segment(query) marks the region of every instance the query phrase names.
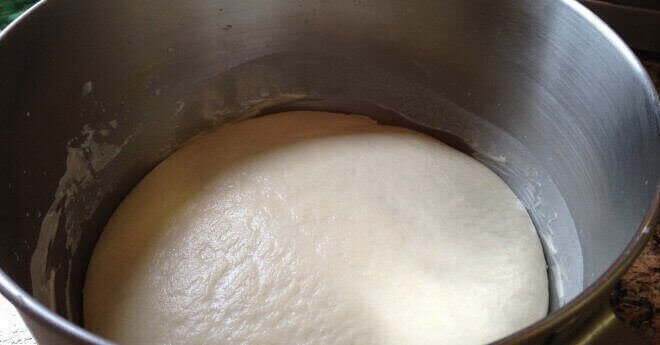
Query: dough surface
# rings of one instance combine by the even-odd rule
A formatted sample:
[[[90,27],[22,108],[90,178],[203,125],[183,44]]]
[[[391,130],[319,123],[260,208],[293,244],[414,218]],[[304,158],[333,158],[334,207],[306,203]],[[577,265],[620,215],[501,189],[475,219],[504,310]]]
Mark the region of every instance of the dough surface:
[[[121,203],[107,224],[93,252],[83,292],[84,324],[89,330],[122,344],[480,344],[503,337],[544,317],[548,307],[548,285],[544,258],[537,233],[524,207],[504,182],[481,163],[427,136],[407,129],[379,125],[366,117],[316,112],[289,112],[252,119],[214,130],[189,142],[150,172]]]

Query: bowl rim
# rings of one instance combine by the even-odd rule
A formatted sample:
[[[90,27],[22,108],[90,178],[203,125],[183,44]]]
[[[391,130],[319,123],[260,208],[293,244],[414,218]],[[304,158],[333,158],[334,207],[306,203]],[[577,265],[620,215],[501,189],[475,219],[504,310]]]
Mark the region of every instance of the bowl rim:
[[[531,340],[550,330],[556,329],[566,320],[572,320],[589,305],[595,303],[606,293],[610,291],[621,276],[632,264],[641,252],[654,230],[660,206],[660,177],[655,183],[655,194],[643,219],[632,239],[615,261],[600,277],[573,299],[558,309],[551,312],[542,319],[514,333],[493,342],[490,344],[502,344],[512,342],[523,342]],[[27,316],[41,326],[54,331],[62,337],[97,345],[109,345],[114,343],[93,333],[53,312],[20,287],[0,269],[0,293],[8,299],[19,311],[22,317]],[[655,108],[656,115],[660,114],[660,104],[654,85],[637,57],[616,33],[596,15],[576,0],[560,0],[560,3],[570,8],[602,34],[617,51],[623,55],[643,85]],[[18,17],[0,32],[0,43],[21,25],[27,17],[43,8],[45,4],[54,0],[40,0]]]

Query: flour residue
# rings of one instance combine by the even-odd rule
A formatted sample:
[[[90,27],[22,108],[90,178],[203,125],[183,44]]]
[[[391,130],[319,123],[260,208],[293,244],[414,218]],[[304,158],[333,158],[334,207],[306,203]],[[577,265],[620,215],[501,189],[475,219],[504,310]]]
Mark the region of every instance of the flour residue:
[[[92,81],[88,81],[82,85],[82,92],[81,90],[82,95],[81,95],[83,98],[93,91],[93,85]]]
[[[73,216],[73,214],[90,216],[101,201],[97,198],[85,198],[82,191],[90,187],[94,179],[94,175],[102,169],[119,154],[122,148],[131,141],[132,137],[128,137],[119,145],[102,142],[110,133],[108,126],[113,129],[118,128],[118,123],[114,120],[96,129],[90,125],[85,125],[81,131],[83,141],[78,145],[79,138],[73,138],[67,144],[66,171],[60,179],[52,202],[43,219],[36,248],[31,261],[30,269],[31,273],[33,294],[35,298],[45,304],[52,310],[56,310],[55,291],[55,275],[56,271],[48,267],[48,251],[58,230],[62,228],[66,231],[66,249],[74,254],[82,232],[81,224],[88,220],[83,216]],[[73,212],[81,208],[85,207],[85,212]]]

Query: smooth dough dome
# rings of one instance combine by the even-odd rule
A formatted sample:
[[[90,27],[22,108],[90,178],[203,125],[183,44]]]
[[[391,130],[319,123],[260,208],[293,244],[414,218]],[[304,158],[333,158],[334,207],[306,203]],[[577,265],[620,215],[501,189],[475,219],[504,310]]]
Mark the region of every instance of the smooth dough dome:
[[[423,134],[401,128],[379,125],[366,117],[307,111],[265,116],[222,127],[189,142],[150,172],[118,207],[105,228],[93,252],[83,292],[85,328],[122,344],[478,344],[501,338],[544,317],[548,307],[548,288],[545,261],[535,229],[521,202],[495,174],[475,160]]]

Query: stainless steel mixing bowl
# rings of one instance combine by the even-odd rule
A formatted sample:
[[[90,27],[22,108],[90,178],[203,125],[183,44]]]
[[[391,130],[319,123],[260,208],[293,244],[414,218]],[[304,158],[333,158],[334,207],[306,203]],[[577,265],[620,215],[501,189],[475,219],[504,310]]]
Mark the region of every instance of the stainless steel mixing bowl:
[[[108,342],[81,329],[81,289],[88,259],[106,221],[120,201],[152,167],[187,140],[205,130],[240,119],[290,109],[313,109],[369,114],[380,121],[424,131],[477,158],[497,172],[523,200],[535,222],[544,245],[551,285],[551,313],[543,320],[501,341],[533,344],[635,341],[604,305],[614,282],[636,257],[650,232],[658,202],[659,99],[637,59],[618,37],[590,12],[574,1],[385,0],[190,0],[182,1],[160,0],[44,0],[0,34],[0,177],[3,181],[0,194],[0,291],[16,305],[39,341],[54,343],[104,344]]]

